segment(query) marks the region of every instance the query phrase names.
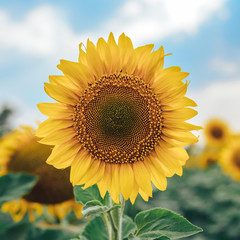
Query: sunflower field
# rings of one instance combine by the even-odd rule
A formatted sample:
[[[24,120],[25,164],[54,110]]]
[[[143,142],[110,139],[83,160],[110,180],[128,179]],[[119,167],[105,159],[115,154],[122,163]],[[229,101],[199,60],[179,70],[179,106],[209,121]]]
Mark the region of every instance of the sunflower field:
[[[99,38],[96,45],[88,39],[86,46],[80,42],[78,63],[61,59],[58,68],[62,75],[51,75],[44,85],[44,90],[53,102],[37,104],[38,108],[48,119],[38,123],[37,129],[26,124],[12,130],[7,120],[14,110],[6,107],[1,112],[0,121],[0,240],[6,240],[95,240],[152,240],[156,239],[240,240],[240,135],[236,133],[222,119],[210,119],[203,127],[191,124],[191,119],[199,113],[194,108],[198,105],[185,94],[189,86],[188,73],[182,71],[180,67],[164,67],[165,54],[163,47],[156,49],[150,44],[135,48],[130,38],[123,33],[116,42],[114,35],[110,33],[108,39]],[[204,143],[197,145],[199,132],[203,133]]]

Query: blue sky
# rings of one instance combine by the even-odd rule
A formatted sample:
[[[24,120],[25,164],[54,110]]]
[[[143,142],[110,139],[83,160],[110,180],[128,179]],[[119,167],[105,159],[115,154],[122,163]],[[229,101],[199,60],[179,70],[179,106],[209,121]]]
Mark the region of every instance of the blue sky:
[[[88,37],[95,42],[100,36],[106,38],[111,30],[117,37],[123,32],[130,36],[135,47],[149,43],[154,43],[156,49],[163,44],[166,53],[173,53],[173,55],[166,57],[165,66],[180,66],[183,71],[190,72],[189,80],[191,80],[189,95],[193,97],[199,106],[199,115],[194,121],[201,124],[211,117],[221,117],[236,129],[240,130],[240,114],[236,111],[240,101],[240,72],[239,68],[240,60],[240,18],[239,14],[240,6],[240,1],[232,0],[137,0],[114,1],[109,0],[69,1],[5,1],[1,0],[0,5],[0,109],[3,104],[9,104],[18,110],[11,121],[13,125],[32,123],[45,118],[37,111],[36,103],[52,101],[45,93],[43,89],[43,83],[48,81],[48,75],[61,74],[56,67],[60,59],[65,59],[77,61],[78,51],[78,44],[86,41]]]

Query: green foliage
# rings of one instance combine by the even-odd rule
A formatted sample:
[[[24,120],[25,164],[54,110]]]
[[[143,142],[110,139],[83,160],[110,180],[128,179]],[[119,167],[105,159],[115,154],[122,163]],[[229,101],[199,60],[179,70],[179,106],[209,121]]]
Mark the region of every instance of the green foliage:
[[[122,232],[123,239],[127,239],[128,238],[130,234],[134,234],[135,233],[137,229],[136,230],[136,225],[130,217],[126,215],[124,215],[122,221],[123,221],[122,224],[123,227]]]
[[[0,212],[0,240],[38,240],[42,239],[51,240],[68,240],[73,237],[77,235],[67,230],[66,231],[57,229],[43,229],[35,227],[34,224],[30,223],[26,214],[21,221],[16,223],[12,219],[9,214],[4,214]],[[13,200],[20,198],[29,192],[35,184],[37,180],[36,176],[29,175],[21,173],[9,173],[0,177],[0,204]]]
[[[97,239],[102,240],[108,240],[108,234],[107,230],[106,223],[100,216],[97,216],[92,219],[89,222],[85,227],[85,228],[80,237],[81,240],[87,240],[85,239],[91,240],[95,240],[97,235]],[[136,226],[134,222],[133,222],[131,218],[125,215],[124,217],[123,215],[123,220],[122,227],[123,225],[122,233],[123,239],[127,239],[129,235],[129,234],[137,232],[136,231]]]
[[[176,176],[168,179],[168,186],[166,191],[162,192],[158,190],[154,193],[153,198],[147,203],[138,198],[135,205],[134,204],[135,212],[131,207],[131,212],[127,209],[127,213],[133,217],[137,212],[148,209],[151,207],[157,207],[159,206],[173,210],[181,214],[194,224],[201,227],[204,231],[200,234],[185,239],[208,240],[238,240],[240,235],[240,182],[235,182],[229,177],[223,174],[221,170],[218,166],[213,166],[206,170],[194,169],[196,170],[185,169],[182,177]]]
[[[80,239],[83,240],[87,239],[90,240],[96,240],[96,236],[98,240],[108,240],[108,234],[106,226],[103,219],[99,216],[95,216],[97,217],[92,218],[85,227],[84,231],[83,231],[81,236]]]
[[[19,222],[14,222],[8,214],[6,214],[0,213],[0,239],[3,240],[43,240],[41,239],[48,240],[69,240],[69,239],[77,236],[78,234],[77,233],[73,233],[68,230],[68,228],[64,229],[47,229],[49,228],[42,229],[35,226],[34,225],[34,224],[29,222],[27,216],[26,216]]]
[[[24,240],[61,240],[68,240],[73,237],[75,237],[74,234],[64,231],[57,229],[43,229],[35,227],[32,226],[27,233]]]
[[[101,214],[107,212],[109,212],[116,208],[120,207],[119,205],[115,205],[111,207],[105,206],[100,202],[96,200],[91,200],[93,201],[89,201],[83,206],[82,213],[85,216]]]
[[[84,205],[83,206],[82,214],[88,217],[89,222],[84,227],[80,236],[80,240],[89,240],[94,239],[105,240],[109,239],[109,236],[117,236],[115,232],[122,228],[122,239],[126,240],[130,239],[137,240],[166,240],[177,239],[194,234],[202,230],[193,225],[184,218],[177,214],[165,209],[157,208],[144,211],[137,214],[135,218],[135,223],[129,216],[125,215],[122,216],[122,209],[119,209],[123,204],[116,204],[111,201],[109,193],[108,192],[103,200],[101,197],[99,191],[96,185],[95,185],[85,190],[84,190],[79,186],[74,186],[74,192],[77,202]],[[42,239],[67,240],[75,238],[78,239],[78,233],[69,232],[68,228],[64,229],[42,229],[29,222],[26,215],[23,220],[17,223],[13,222],[11,218],[6,214],[0,214],[0,240],[5,239],[9,240],[13,239],[26,240],[38,240]],[[34,176],[23,174],[11,174],[13,173],[0,177],[0,202],[3,203],[10,200],[17,199],[29,192],[38,179]],[[114,220],[114,216],[119,216],[122,221],[122,227]],[[93,216],[90,218],[87,216]]]
[[[21,222],[15,223],[9,215],[7,214],[0,213],[0,239],[3,240],[16,240],[14,239],[20,240],[24,240],[24,237],[26,233],[30,227],[30,223],[24,218]]]
[[[107,192],[104,198],[105,199],[102,199],[99,191],[97,185],[94,185],[84,190],[83,191],[82,186],[78,185],[79,186],[74,186],[74,192],[75,198],[77,202],[83,205],[87,203],[89,201],[96,200],[105,205],[108,205],[109,197],[109,193]]]
[[[140,239],[157,239],[160,237],[166,237],[170,239],[177,239],[192,235],[202,231],[201,229],[191,224],[191,223],[181,216],[168,210],[160,208],[156,208],[141,212],[137,214],[135,220],[137,227],[137,232],[136,236],[140,237]]]
[[[122,218],[122,239],[147,239],[151,240],[158,239],[177,239],[195,234],[203,230],[193,225],[183,217],[166,209],[157,208],[138,213],[134,223],[131,218],[125,215]],[[121,204],[112,204],[106,199],[109,199],[109,194],[102,200],[96,184],[88,189],[84,190],[79,186],[75,186],[74,192],[77,202],[84,204],[82,212],[84,216],[95,215],[99,215],[91,219],[89,223],[85,226],[80,239],[84,240],[89,239],[96,239],[97,235],[99,240],[103,240],[108,239],[108,224],[111,223],[113,229],[119,230],[119,227],[113,216],[120,216],[117,208],[121,207]]]
[[[35,184],[37,180],[37,177],[35,176],[24,174],[23,173],[17,174],[10,173],[0,177],[0,204],[4,203],[5,202],[13,200],[18,199],[30,191]]]

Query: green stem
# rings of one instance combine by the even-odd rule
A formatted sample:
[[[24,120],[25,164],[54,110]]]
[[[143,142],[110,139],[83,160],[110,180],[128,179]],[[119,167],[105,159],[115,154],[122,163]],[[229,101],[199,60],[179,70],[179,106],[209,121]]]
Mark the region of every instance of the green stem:
[[[120,197],[120,207],[114,209],[109,212],[108,212],[103,215],[105,223],[106,223],[109,235],[109,240],[122,240],[122,221],[125,204],[125,201],[121,194]],[[113,206],[113,202],[109,194],[109,206],[110,208]]]
[[[124,210],[125,205],[125,201],[122,195],[120,195],[120,200],[121,208],[118,208],[119,214],[119,219],[118,234],[118,240],[122,240],[122,222]]]
[[[110,220],[111,226],[113,230],[113,234],[112,232],[113,238],[115,240],[119,239],[117,238],[118,234],[118,230],[113,220],[111,212],[108,212],[108,215]]]
[[[105,213],[102,215],[104,220],[107,227],[108,232],[109,240],[112,240],[112,230],[111,223],[109,221],[106,213]]]

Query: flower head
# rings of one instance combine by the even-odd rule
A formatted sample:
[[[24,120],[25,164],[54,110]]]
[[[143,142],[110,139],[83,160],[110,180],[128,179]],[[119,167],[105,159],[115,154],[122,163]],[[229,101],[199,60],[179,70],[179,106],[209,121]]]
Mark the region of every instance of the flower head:
[[[46,205],[50,214],[59,218],[60,219],[64,218],[66,214],[74,208],[79,217],[80,206],[74,201],[72,185],[69,181],[70,170],[69,168],[62,171],[58,171],[53,167],[45,163],[46,160],[51,153],[51,149],[50,147],[37,142],[38,139],[34,136],[34,129],[30,127],[22,127],[4,136],[0,143],[0,164],[2,167],[0,174],[3,175],[9,172],[17,173],[21,172],[38,176],[39,178],[36,184],[31,191],[20,199],[15,201],[7,202],[2,205],[2,211],[11,213],[15,221],[20,221],[27,211],[28,212],[30,220],[34,221],[34,214],[41,215],[43,211],[43,206]]]
[[[227,125],[222,121],[218,119],[213,119],[209,121],[208,121],[205,128],[205,134],[208,145],[213,146],[218,146],[220,147],[227,143],[228,140],[230,135],[230,131]]]
[[[203,168],[207,168],[212,166],[213,165],[218,162],[219,156],[218,151],[205,150],[199,155],[198,159],[198,163],[199,167]]]
[[[228,174],[234,179],[238,181],[240,181],[240,136],[234,136],[228,143],[224,149],[221,151],[219,163],[220,165],[227,174]]]
[[[181,81],[189,75],[178,67],[163,68],[164,58],[164,51],[162,47],[153,52],[153,45],[147,45],[134,49],[131,40],[123,34],[119,38],[117,45],[111,32],[107,42],[103,38],[99,39],[96,46],[88,40],[85,53],[80,43],[79,62],[72,62],[61,60],[58,68],[63,72],[64,76],[50,76],[50,83],[45,83],[45,90],[48,95],[57,101],[56,103],[42,103],[38,105],[41,112],[50,118],[42,123],[37,131],[37,135],[42,138],[41,143],[55,146],[47,162],[58,168],[65,168],[71,166],[70,180],[75,185],[85,184],[84,188],[97,184],[102,197],[109,191],[113,201],[118,202],[120,192],[126,200],[130,198],[133,204],[138,193],[147,201],[149,196],[152,196],[152,188],[151,181],[159,190],[165,190],[167,183],[166,178],[176,174],[181,175],[183,166],[188,158],[188,153],[181,147],[199,141],[190,131],[200,128],[185,122],[197,114],[195,110],[186,107],[196,106],[195,102],[185,96],[189,84]]]

